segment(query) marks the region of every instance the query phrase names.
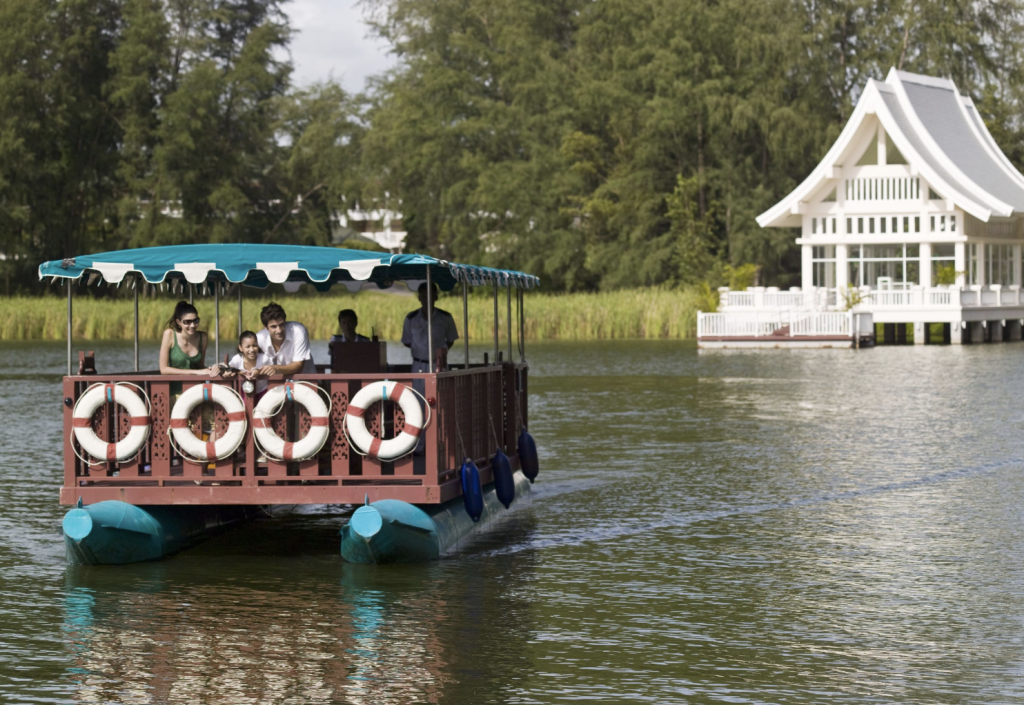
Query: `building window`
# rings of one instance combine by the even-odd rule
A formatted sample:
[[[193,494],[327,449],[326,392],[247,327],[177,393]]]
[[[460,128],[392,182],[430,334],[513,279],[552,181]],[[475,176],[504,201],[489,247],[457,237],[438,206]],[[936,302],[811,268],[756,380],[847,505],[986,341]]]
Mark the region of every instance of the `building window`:
[[[848,262],[849,283],[853,286],[868,286],[872,288],[890,288],[903,289],[918,283],[920,278],[920,265],[919,244],[897,244],[895,245],[875,245],[853,246],[849,249]]]
[[[1013,261],[1014,249],[1012,245],[997,245],[985,244],[986,283],[990,285],[997,284],[1005,286],[1013,284]]]
[[[967,246],[967,256],[968,262],[967,277],[969,285],[975,285],[979,283],[979,274],[977,244],[970,242]]]
[[[953,285],[956,279],[955,266],[955,246],[952,244],[932,244],[931,269],[931,286],[944,286]]]
[[[813,286],[831,288],[835,288],[835,274],[836,270],[835,251],[834,246],[814,246],[812,252]]]

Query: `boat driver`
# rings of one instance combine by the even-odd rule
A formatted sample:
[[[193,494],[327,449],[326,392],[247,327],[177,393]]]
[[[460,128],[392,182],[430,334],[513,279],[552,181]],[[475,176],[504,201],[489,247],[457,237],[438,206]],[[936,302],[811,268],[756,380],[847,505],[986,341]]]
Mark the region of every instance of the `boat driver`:
[[[258,345],[271,362],[258,370],[258,375],[262,377],[278,374],[288,376],[296,374],[316,374],[316,369],[310,349],[308,331],[303,324],[287,320],[285,311],[278,303],[271,302],[261,310],[261,321],[265,327],[257,333]]]
[[[431,308],[434,347],[449,349],[459,337],[454,319],[450,313],[434,306],[438,291],[436,284],[429,287],[425,281],[418,287],[418,294],[421,307],[409,313],[404,321],[401,343],[411,349],[413,360],[411,372],[416,373],[429,372],[429,350],[427,320],[427,306]]]
[[[338,323],[341,334],[333,335],[329,342],[370,342],[370,338],[360,334],[356,330],[358,323],[358,317],[355,311],[351,309],[344,309],[338,312]]]

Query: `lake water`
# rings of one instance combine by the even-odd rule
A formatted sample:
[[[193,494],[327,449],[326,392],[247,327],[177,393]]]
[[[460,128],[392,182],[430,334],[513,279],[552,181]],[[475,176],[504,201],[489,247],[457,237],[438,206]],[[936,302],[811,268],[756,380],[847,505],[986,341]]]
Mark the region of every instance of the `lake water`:
[[[1024,700],[1024,345],[877,348],[872,350],[708,351],[675,341],[530,345],[532,429],[541,451],[541,473],[531,501],[457,556],[430,564],[376,567],[343,564],[337,534],[347,515],[340,508],[319,508],[254,523],[162,562],[120,567],[69,568],[65,564],[57,496],[60,483],[62,344],[3,344],[0,403],[0,702],[125,703],[733,703],[1018,703]],[[129,366],[129,346],[97,343],[100,371]]]

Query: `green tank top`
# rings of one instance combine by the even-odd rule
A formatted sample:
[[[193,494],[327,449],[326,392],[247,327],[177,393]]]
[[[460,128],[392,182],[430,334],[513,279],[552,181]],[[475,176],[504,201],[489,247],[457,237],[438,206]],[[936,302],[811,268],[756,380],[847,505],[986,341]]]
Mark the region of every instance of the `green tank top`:
[[[172,330],[172,347],[169,352],[169,365],[174,368],[181,369],[189,369],[194,370],[203,368],[202,355],[201,349],[194,356],[189,356],[182,350],[177,341],[177,335]],[[171,382],[171,395],[181,395],[183,388],[182,382]]]

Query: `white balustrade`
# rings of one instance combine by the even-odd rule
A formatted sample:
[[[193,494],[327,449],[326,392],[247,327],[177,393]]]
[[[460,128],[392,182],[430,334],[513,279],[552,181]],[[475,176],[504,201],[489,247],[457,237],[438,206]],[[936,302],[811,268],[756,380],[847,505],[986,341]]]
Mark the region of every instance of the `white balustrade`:
[[[850,336],[852,329],[852,312],[817,312],[793,319],[790,330],[791,336]]]
[[[791,318],[787,313],[773,312],[758,312],[698,313],[697,330],[698,337],[767,337],[787,327],[789,336],[850,336],[852,329],[852,313],[847,311],[837,312],[818,312],[794,314]]]

